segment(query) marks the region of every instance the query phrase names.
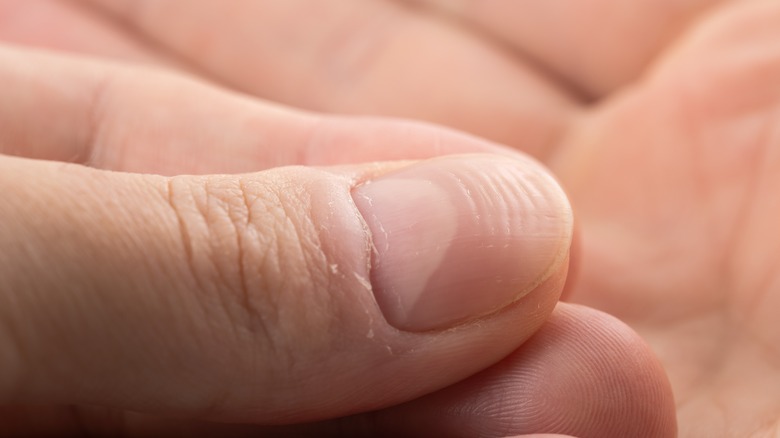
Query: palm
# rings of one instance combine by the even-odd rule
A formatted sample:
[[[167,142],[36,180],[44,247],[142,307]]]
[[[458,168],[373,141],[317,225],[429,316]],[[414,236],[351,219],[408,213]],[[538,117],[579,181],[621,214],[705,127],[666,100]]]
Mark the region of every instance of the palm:
[[[581,277],[572,299],[607,311],[624,319],[651,343],[667,368],[677,399],[682,436],[770,436],[780,428],[780,348],[780,323],[774,312],[780,302],[780,243],[775,236],[780,222],[780,154],[778,133],[780,100],[776,79],[780,73],[778,51],[761,50],[738,59],[723,46],[756,43],[756,33],[742,29],[743,33],[715,41],[705,37],[671,57],[651,79],[597,111],[570,136],[553,163],[578,208],[583,240]]]

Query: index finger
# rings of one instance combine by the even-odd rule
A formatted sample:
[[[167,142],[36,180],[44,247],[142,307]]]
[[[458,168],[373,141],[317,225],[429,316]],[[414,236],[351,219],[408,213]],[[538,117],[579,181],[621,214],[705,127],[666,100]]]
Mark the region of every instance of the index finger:
[[[578,111],[577,101],[550,78],[529,64],[522,63],[493,43],[464,30],[400,4],[383,0],[338,0],[325,3],[309,0],[267,1],[241,0],[228,3],[199,0],[89,0],[141,34],[180,56],[198,65],[209,74],[237,88],[265,98],[304,108],[328,112],[411,117],[455,127],[541,156],[552,147]]]

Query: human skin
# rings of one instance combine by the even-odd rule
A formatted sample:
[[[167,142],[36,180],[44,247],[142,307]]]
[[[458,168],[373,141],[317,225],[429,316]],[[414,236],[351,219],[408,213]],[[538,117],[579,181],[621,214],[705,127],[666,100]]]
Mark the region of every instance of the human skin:
[[[0,293],[4,345],[0,381],[4,433],[9,435],[120,434],[135,436],[378,435],[503,435],[554,431],[583,436],[672,436],[675,429],[672,397],[665,374],[647,345],[622,322],[586,307],[556,304],[565,286],[573,227],[572,210],[560,186],[538,162],[506,148],[438,127],[398,121],[322,117],[286,109],[162,72],[5,47],[0,48],[0,81],[7,87],[0,108],[1,154]],[[45,120],[44,130],[29,120]],[[350,160],[371,162],[344,166]]]
[[[251,22],[256,41],[233,18],[262,15],[248,13],[257,3],[240,3],[218,14],[212,5],[188,8],[157,1],[128,12],[120,1],[90,2],[89,10],[66,3],[35,2],[36,7],[6,4],[6,15],[59,22],[57,29],[5,24],[0,27],[7,40],[182,69],[241,90],[289,104],[322,111],[413,117],[457,127],[543,157],[569,192],[577,216],[581,245],[577,275],[567,299],[616,315],[649,342],[669,375],[675,395],[680,436],[771,436],[779,426],[778,325],[773,313],[780,299],[780,280],[775,269],[780,250],[774,233],[780,210],[776,194],[780,161],[777,107],[780,97],[780,6],[770,1],[713,2],[616,2],[595,1],[570,3],[561,1],[543,6],[493,2],[467,3],[449,8],[447,21],[426,7],[398,12],[402,16],[384,27],[361,24],[377,15],[366,5],[350,16],[315,14],[316,24],[305,20],[308,2],[289,2],[268,20],[300,24],[286,29],[299,39],[269,38],[279,29]],[[349,37],[317,22],[344,24],[357,35],[373,35],[389,56],[353,61]],[[322,63],[335,63],[336,79],[358,67],[359,89],[330,94],[334,87],[322,83]],[[428,59],[439,52],[453,53],[444,66]],[[437,88],[420,104],[419,95],[434,82]],[[324,48],[305,44],[323,40],[323,35],[332,37]],[[413,75],[402,75],[409,64],[421,66]],[[280,85],[294,73],[294,90]],[[479,59],[477,72],[466,69],[472,59]],[[114,19],[128,24],[131,30],[116,28]],[[198,51],[203,41],[212,41],[208,51]],[[211,19],[209,28],[203,29],[204,16]],[[408,40],[428,42],[407,47]],[[393,36],[370,34],[378,29]],[[501,50],[490,45],[500,39]],[[105,9],[116,15],[106,20]]]

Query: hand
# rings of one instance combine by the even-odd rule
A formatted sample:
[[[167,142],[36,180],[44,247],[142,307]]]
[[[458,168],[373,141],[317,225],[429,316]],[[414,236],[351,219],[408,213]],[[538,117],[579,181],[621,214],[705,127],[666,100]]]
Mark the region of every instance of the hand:
[[[142,436],[318,436],[338,434],[373,436],[381,433],[449,435],[455,427],[481,435],[558,430],[583,436],[668,435],[675,429],[666,377],[645,344],[627,327],[607,315],[577,306],[555,306],[564,284],[572,229],[571,209],[560,187],[536,161],[481,140],[421,124],[314,116],[229,93],[171,74],[7,47],[1,49],[0,150],[0,312],[2,351],[0,358],[0,436],[24,436],[88,434]],[[419,161],[375,161],[371,164],[344,165],[351,161],[428,157],[464,151],[483,152]],[[492,415],[447,417],[441,413],[477,409]]]
[[[200,20],[191,9],[177,9],[175,14],[156,14],[152,5],[125,16],[117,0],[114,11],[164,50],[145,48],[98,19],[78,37],[63,41],[58,32],[18,32],[11,37],[45,45],[56,42],[64,48],[170,65],[183,58],[191,71],[203,71],[238,88],[271,97],[310,108],[419,117],[462,128],[545,156],[571,194],[582,229],[582,266],[571,299],[607,310],[627,321],[651,342],[669,372],[679,407],[680,432],[683,436],[760,435],[777,427],[778,407],[772,395],[780,381],[772,366],[775,360],[771,304],[779,294],[771,267],[776,246],[769,237],[778,213],[771,194],[777,185],[770,170],[778,143],[772,135],[773,108],[777,103],[777,7],[769,2],[732,2],[714,7],[716,2],[578,2],[564,6],[503,5],[481,1],[466,11],[450,10],[450,14],[463,20],[460,25],[442,24],[428,15],[414,16],[413,23],[435,23],[435,38],[418,36],[412,50],[399,50],[367,64],[374,67],[365,86],[345,106],[338,103],[344,91],[310,102],[311,90],[326,94],[335,87],[306,86],[319,78],[315,60],[341,59],[316,55],[333,51],[306,50],[300,39],[266,37],[276,29],[251,21],[245,30],[223,12]],[[525,63],[489,46],[464,28],[475,28],[530,56],[567,86],[559,87]],[[236,7],[230,9],[237,17],[269,17],[269,22],[288,23],[272,14],[249,14]],[[428,91],[432,82],[445,97],[419,99],[419,90]],[[313,35],[308,41],[323,41],[311,22],[295,35]],[[218,17],[232,24],[226,32],[217,22],[205,28],[200,24]],[[280,85],[292,72],[310,81],[293,80],[287,92]],[[253,55],[284,46],[287,57]],[[76,20],[94,16],[70,10],[58,16]],[[463,68],[441,65],[433,53],[448,53],[447,60]],[[299,4],[288,2],[292,16],[303,16]],[[204,51],[198,39],[220,42]],[[83,45],[84,41],[114,41],[99,47]],[[412,64],[416,75],[397,78]],[[397,27],[403,30],[431,28],[421,25]],[[331,23],[319,13],[313,23]],[[353,23],[371,14],[359,12]],[[206,38],[211,30],[223,39]],[[99,32],[116,38],[93,38]],[[384,27],[367,25],[368,33]],[[577,90],[575,99],[564,90]]]
[[[780,303],[780,240],[777,232],[780,221],[780,129],[780,5],[776,2],[744,2],[727,7],[707,18],[663,56],[635,89],[625,91],[581,122],[561,145],[553,167],[570,191],[583,232],[581,277],[572,299],[619,316],[649,341],[663,362],[674,388],[681,436],[770,436],[780,430],[780,321],[774,314]]]

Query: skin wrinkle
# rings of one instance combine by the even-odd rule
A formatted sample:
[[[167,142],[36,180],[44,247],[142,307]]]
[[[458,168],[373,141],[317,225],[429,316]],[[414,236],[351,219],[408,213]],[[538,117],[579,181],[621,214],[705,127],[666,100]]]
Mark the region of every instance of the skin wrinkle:
[[[181,177],[167,177],[164,189],[166,203],[170,208],[174,215],[180,235],[179,240],[184,250],[185,258],[185,275],[193,280],[195,288],[194,296],[210,297],[209,288],[198,273],[194,256],[193,241],[188,226],[189,221],[185,219],[185,215],[182,210],[183,195],[186,191],[180,191],[176,188],[180,185]],[[201,310],[203,315],[214,315],[213,306],[210,305],[210,300],[196,299],[195,301]],[[199,324],[205,321],[207,324],[215,319],[206,317],[198,321],[190,320],[194,324]],[[205,347],[203,342],[198,342],[200,348],[207,352],[207,347]],[[212,333],[217,333],[212,324],[209,324]]]
[[[108,73],[103,73],[90,89],[90,101],[87,107],[87,130],[84,136],[84,140],[78,148],[79,152],[75,162],[89,166],[101,161],[101,150],[100,145],[102,130],[105,125],[103,119],[112,90],[112,86],[114,78],[112,74]]]
[[[686,382],[687,386],[684,393],[691,394],[687,397],[681,398],[678,394],[675,399],[678,411],[698,397],[697,388],[703,388],[710,384],[716,380],[716,370],[710,370],[706,368],[710,372],[704,373],[698,373],[694,378],[693,382]],[[696,315],[692,315],[687,321],[683,320],[678,320],[670,321],[666,329],[670,332],[680,333],[680,326],[685,325],[690,325],[692,321],[712,319],[725,319],[726,315],[717,308],[703,309]],[[700,362],[709,364],[718,360],[718,357],[724,357],[720,354],[719,345],[714,348],[709,348],[709,354]],[[718,339],[724,339],[727,335],[727,330],[721,330],[711,334]],[[722,326],[722,324],[708,323],[703,324],[709,332],[711,326]],[[694,338],[698,337],[698,333],[688,334],[689,337]],[[643,329],[642,325],[638,324],[636,326],[639,331]],[[699,327],[698,332],[703,331]]]
[[[538,56],[533,55],[522,48],[501,32],[494,32],[485,24],[471,18],[474,14],[474,2],[463,0],[390,0],[405,5],[417,12],[449,24],[502,51],[509,57],[518,60],[538,77],[546,79],[548,83],[564,94],[579,107],[586,106],[592,103],[596,99],[589,96],[585,89],[572,81],[566,80],[566,75],[558,71]]]
[[[248,270],[246,267],[249,262],[244,247],[244,240],[248,239],[248,245],[259,244],[253,220],[253,210],[256,199],[249,200],[249,190],[242,176],[238,182],[246,218],[241,229],[241,215],[231,215],[235,227],[238,252],[239,275],[241,287],[241,298],[245,309],[248,313],[250,320],[259,321],[262,332],[266,333],[269,329],[260,312],[256,309],[252,303],[253,292],[248,285],[248,275],[253,274],[257,271]],[[255,373],[259,372],[260,352],[254,348],[250,348],[251,362],[250,367]],[[230,395],[226,386],[224,396],[225,400],[219,405],[214,407],[226,406]],[[222,408],[213,410],[210,414],[215,415],[226,410]],[[269,343],[275,354],[275,343]],[[254,236],[248,238],[250,234]],[[253,328],[256,323],[252,323]]]
[[[224,263],[217,259],[212,259],[212,264],[216,269],[220,280],[215,291],[223,305],[231,316],[232,324],[237,339],[242,339],[241,334],[243,328],[254,338],[260,332],[266,341],[266,347],[270,347],[272,353],[277,353],[277,342],[264,316],[269,312],[262,312],[255,304],[255,297],[260,298],[260,293],[252,293],[248,285],[245,269],[247,254],[245,247],[244,240],[252,225],[249,221],[250,214],[249,210],[245,210],[247,204],[244,183],[240,177],[236,182],[231,181],[228,187],[223,187],[224,181],[206,183],[206,197],[215,200],[219,209],[214,213],[210,207],[215,203],[206,199],[210,215],[215,213],[217,218],[225,218],[232,230],[236,244],[236,252],[235,257],[229,265],[235,264],[237,279],[230,273],[225,273]],[[215,222],[207,218],[207,226],[210,234],[209,241],[212,255],[223,256],[223,245],[218,233],[214,233]],[[244,313],[243,317],[238,318],[229,310],[235,307],[232,299],[225,300],[226,293],[237,298],[238,308]],[[240,197],[241,205],[236,205],[230,201],[235,198],[237,193]],[[258,248],[263,248],[262,242],[254,242]],[[263,299],[274,294],[262,294]],[[222,285],[227,286],[227,291],[218,286]],[[219,240],[215,246],[215,238]]]
[[[258,194],[253,192],[245,176],[238,179],[246,213],[245,229],[237,230],[243,255],[238,259],[241,266],[240,272],[243,292],[243,300],[245,309],[248,313],[252,326],[259,321],[261,327],[261,331],[268,332],[270,325],[266,320],[267,314],[279,316],[277,309],[281,309],[278,303],[268,306],[263,311],[254,304],[262,290],[271,290],[269,285],[257,287],[249,286],[262,284],[260,270],[246,269],[253,265],[252,260],[259,256],[261,261],[258,265],[263,266],[269,258],[268,251],[263,250],[257,251],[252,251],[244,248],[262,248],[265,244],[257,238],[263,234],[257,232],[257,225],[264,223],[262,219],[256,222],[255,215],[253,211],[256,205],[262,206],[267,204],[258,201]],[[276,347],[277,343],[281,345],[286,345],[282,341],[270,343],[272,349],[271,353],[276,356],[284,354],[286,358],[284,365],[289,369],[294,369],[298,361],[296,355],[291,351]],[[252,350],[252,357],[253,369],[257,368],[255,364],[259,363],[259,354],[257,350]],[[240,216],[233,219],[240,223]],[[281,196],[277,201],[281,203]],[[255,328],[250,329],[253,333]]]
[[[176,177],[168,177],[165,184],[161,189],[162,194],[165,201],[174,212],[176,219],[182,245],[186,259],[186,275],[193,280],[197,292],[195,295],[207,297],[214,296],[208,292],[209,289],[194,269],[195,265],[194,256],[190,235],[185,223],[178,200],[176,202],[174,193],[178,191],[174,189]],[[199,299],[194,301],[198,304],[203,315],[214,315],[214,306],[210,306],[210,300]],[[190,320],[194,324],[209,323],[213,321],[221,321],[220,317],[203,317],[197,320]],[[210,323],[213,333],[218,332]],[[222,308],[227,312],[224,302],[222,302]],[[218,295],[221,301],[222,296]],[[226,312],[223,316],[227,316]]]
[[[469,22],[459,12],[463,13],[467,9],[465,1],[458,1],[459,5],[454,6],[452,1],[437,1],[429,2],[418,0],[390,0],[391,2],[401,4],[418,13],[452,25],[457,28],[464,30],[469,34],[502,52],[513,59],[517,59],[533,75],[544,80],[569,99],[569,103],[576,105],[576,110],[580,110],[593,102],[593,98],[589,97],[585,91],[572,82],[565,79],[563,75],[526,51],[512,45],[509,41],[499,35],[495,35],[478,25]],[[554,149],[551,145],[557,144],[556,137],[560,135],[554,135],[540,150],[546,153]]]
[[[686,149],[690,154],[689,162],[691,167],[690,180],[699,193],[709,192],[713,194],[714,190],[707,190],[707,180],[704,167],[700,165],[696,152],[704,150],[705,146],[700,134],[702,129],[691,115],[696,113],[691,108],[696,106],[691,104],[694,100],[689,93],[689,88],[681,87],[677,90],[681,93],[678,102],[681,108],[679,112],[686,122],[681,125],[685,127],[689,142],[693,147]],[[707,371],[702,373],[690,388],[704,388],[716,380],[722,371],[723,366],[733,349],[733,344],[731,348],[724,349],[720,346],[712,349],[709,357],[706,361],[710,366],[700,368]],[[709,310],[703,308],[701,313],[720,315],[720,320],[725,321],[728,317],[724,311],[728,302],[727,287],[720,282],[716,282],[719,293],[714,295],[721,298],[712,301],[712,305]],[[678,399],[678,406],[683,406],[686,402]],[[729,252],[725,251],[723,255],[727,258]],[[727,275],[729,271],[719,271]],[[685,319],[690,320],[690,315]],[[716,362],[718,366],[713,366]],[[714,226],[710,223],[710,227]]]
[[[745,231],[750,220],[751,206],[755,204],[758,191],[760,176],[759,172],[750,172],[743,191],[745,195],[741,197],[740,207],[735,209],[736,217],[726,244],[719,261],[713,262],[722,268],[715,271],[721,273],[722,278],[717,284],[721,285],[721,295],[725,301],[720,301],[720,305],[729,309],[733,304],[729,298],[728,289],[737,286],[734,278],[735,250],[744,238]],[[756,141],[763,146],[749,149],[753,152],[750,168],[760,168],[759,164],[763,161],[768,153],[769,144],[765,140],[772,128],[768,122],[760,133]],[[713,182],[707,183],[710,178],[716,182],[718,175],[710,175],[708,179],[701,164],[693,155],[690,160],[692,168],[696,169],[692,174],[699,175],[699,179],[692,178],[693,181],[699,181],[700,192],[705,192],[707,186],[714,186]],[[705,128],[691,120],[689,124],[691,128],[690,135],[692,144],[697,145],[695,149],[701,151],[705,150],[704,142],[693,140],[701,137],[701,133]],[[710,227],[712,235],[717,235],[714,221],[716,217],[711,217]],[[692,99],[680,99],[681,104],[691,103]],[[711,194],[710,199],[714,197],[715,188],[707,191]],[[694,111],[684,111],[683,114],[690,114]]]
[[[286,242],[281,240],[278,236],[285,236],[288,231],[285,225],[289,224],[289,220],[284,209],[281,193],[282,188],[276,188],[260,194],[264,200],[263,204],[265,208],[264,213],[269,217],[275,218],[272,224],[274,233],[264,233],[264,237],[271,238],[270,242],[262,242],[262,246],[269,248],[261,251],[266,264],[261,272],[281,273],[285,271],[284,261],[288,259],[285,250]],[[263,317],[259,322],[267,327],[271,325],[281,326],[280,316],[276,310],[280,308],[278,292],[289,289],[289,274],[283,278],[258,275],[265,291],[274,291],[276,293],[264,294],[262,300],[274,320],[270,322]],[[273,343],[272,354],[276,356],[284,356],[284,362],[289,364],[289,368],[294,367],[295,359],[293,353],[282,348],[285,340],[281,339]]]
[[[197,226],[197,220],[182,210],[181,203],[184,198],[178,197],[179,201],[175,203],[181,222],[180,226],[188,236],[190,276],[195,279],[198,289],[194,296],[201,298],[195,300],[207,314],[216,316],[203,320],[210,324],[212,333],[221,333],[226,326],[230,330],[235,341],[243,344],[247,342],[245,329],[250,328],[251,338],[257,337],[257,330],[244,322],[235,314],[236,304],[242,301],[234,302],[230,295],[224,288],[235,291],[236,285],[229,281],[230,275],[225,275],[219,261],[213,259],[214,242],[215,236],[213,219],[209,216],[215,212],[211,207],[213,203],[209,199],[214,200],[219,198],[219,188],[214,187],[210,178],[203,178],[194,183],[183,179],[181,186],[183,193],[190,193],[188,204],[191,208],[187,211],[198,214],[204,232],[202,236],[208,244],[209,254],[199,254],[209,261],[207,271],[217,274],[217,281],[203,278],[197,273],[204,271],[195,259],[192,237],[189,230],[191,226]],[[264,350],[276,351],[276,344],[266,328],[262,326],[260,331],[267,341],[260,344]],[[234,352],[233,356],[237,364],[244,364],[248,350]],[[218,300],[222,312],[217,315],[214,311],[214,299]],[[253,358],[257,353],[257,342],[250,342]],[[207,198],[199,202],[196,194],[199,188]],[[222,214],[232,223],[227,210],[222,210]],[[214,399],[219,398],[219,394],[213,394]],[[244,309],[248,316],[251,309]],[[210,401],[208,405],[213,405],[217,401]],[[200,325],[203,321],[192,321]],[[175,177],[168,180],[175,180],[180,177]]]
[[[768,283],[773,280],[777,283],[777,273],[780,272],[780,259],[775,259],[775,266],[767,271],[766,275],[767,279],[758,290],[761,291],[757,293],[754,304],[750,306],[743,320],[740,325],[748,336],[750,338],[767,350],[768,356],[772,359],[774,366],[780,369],[780,346],[775,346],[774,341],[766,340],[760,331],[758,331],[749,324],[752,314],[759,310],[763,301],[767,299],[772,285]]]
[[[179,202],[176,195],[177,191],[175,188],[176,177],[171,177],[167,179],[165,199],[173,214],[176,219],[180,233],[180,241],[184,249],[188,269],[190,275],[194,280],[199,289],[203,291],[207,290],[202,283],[195,267],[191,237],[185,224],[186,223],[179,207]]]
[[[329,268],[330,265],[327,256],[322,248],[318,232],[314,230],[312,223],[305,222],[301,224],[292,223],[292,227],[295,229],[298,243],[300,241],[300,249],[306,258],[306,271],[313,279],[326,279],[330,277]],[[289,218],[294,218],[299,216],[295,214],[299,205],[306,206],[306,211],[305,218],[308,220],[314,217],[314,213],[312,209],[312,200],[309,195],[308,191],[300,191],[296,197],[294,208],[290,208],[285,205],[285,210]],[[318,280],[314,284],[322,283],[324,281]]]
[[[194,415],[197,417],[204,418],[213,418],[224,412],[229,412],[231,400],[232,392],[230,388],[235,386],[235,379],[230,380],[225,382],[225,384],[213,391],[213,394],[202,409]],[[252,349],[252,355],[256,357],[257,351]]]
[[[751,435],[760,438],[780,438],[780,419],[774,419],[765,421],[763,425],[759,425],[756,429]]]
[[[301,202],[309,208],[305,218],[312,219],[312,223],[307,222],[299,228],[307,230],[303,234],[307,236],[302,249],[308,254],[307,261],[307,272],[310,276],[316,292],[310,296],[304,296],[303,299],[310,300],[317,299],[321,304],[315,307],[319,313],[326,313],[324,325],[325,329],[319,334],[327,336],[325,352],[317,353],[329,356],[331,351],[338,348],[337,344],[341,339],[334,339],[332,334],[340,331],[349,317],[348,315],[341,315],[339,305],[334,305],[346,295],[346,291],[353,290],[353,286],[344,283],[348,278],[336,268],[335,272],[331,271],[331,260],[327,256],[334,251],[326,251],[325,246],[330,243],[338,247],[342,244],[338,238],[329,234],[329,230],[325,227],[318,229],[312,225],[319,223],[318,212],[313,210],[325,207],[315,204],[313,199],[307,199]],[[369,330],[373,330],[371,312],[365,311],[369,321]],[[323,314],[310,315],[305,316],[322,320]],[[319,377],[315,376],[307,376],[307,380],[316,382]],[[311,191],[305,191],[305,196],[309,198]],[[338,265],[344,261],[339,260],[334,264]],[[334,219],[330,218],[324,223],[329,223]],[[370,286],[367,293],[371,293]],[[339,187],[340,190],[347,187]],[[301,308],[307,308],[301,304]]]
[[[758,349],[762,352],[762,356],[766,363],[780,373],[780,346],[764,339],[761,333],[758,333],[754,330],[749,329],[744,332],[748,341],[754,343]]]
[[[230,214],[235,231],[236,240],[238,273],[240,286],[240,294],[244,307],[252,314],[258,313],[251,303],[251,295],[247,282],[247,274],[245,264],[247,263],[243,240],[248,233],[252,233],[252,204],[248,197],[247,189],[242,178],[238,178],[238,187],[243,203],[244,210],[237,214]],[[241,217],[242,213],[245,213],[245,218]],[[241,223],[243,218],[244,220],[242,225]]]
[[[243,339],[237,332],[244,328],[253,339],[261,331],[265,340],[263,347],[268,349],[270,354],[277,358],[277,366],[294,374],[298,361],[295,352],[277,347],[286,344],[271,332],[269,323],[263,317],[269,315],[285,318],[276,311],[282,304],[277,301],[267,301],[281,291],[289,288],[283,284],[276,285],[272,283],[267,286],[267,293],[261,296],[253,291],[254,287],[248,286],[249,277],[244,277],[242,281],[244,289],[241,295],[241,307],[246,313],[246,323],[241,323],[233,317],[231,326],[236,330],[237,339]],[[250,216],[244,210],[248,204],[251,209],[255,205],[266,205],[267,203],[257,203],[249,199],[249,187],[245,178],[240,186],[249,201],[241,201],[241,205],[232,203],[225,197],[233,193],[233,187],[223,187],[221,181],[214,182],[206,181],[206,196],[215,201],[206,201],[207,207],[203,208],[203,202],[199,203],[201,213],[205,217],[210,229],[217,225],[212,217],[214,214],[226,216],[232,225],[237,238],[243,242],[239,263],[246,265],[250,256],[246,249],[247,234],[253,225],[245,219]],[[291,228],[296,228],[289,215],[290,211],[284,210],[288,202],[285,198],[277,196],[277,200],[269,205],[277,205],[280,209],[279,214],[274,213],[269,216],[283,216],[285,220],[277,223],[283,227],[282,231],[286,236]],[[215,264],[222,283],[233,289],[233,284],[226,283],[231,276],[224,274],[219,262]],[[249,342],[252,356],[251,363],[257,363],[258,352],[255,348],[256,342]],[[222,300],[225,291],[215,290],[226,309],[234,308],[229,301]],[[256,306],[257,300],[261,298],[270,305],[262,313]],[[277,254],[278,260],[284,261],[288,255],[282,253]],[[252,245],[258,248],[267,248],[264,243]],[[258,251],[266,257],[268,250]],[[301,244],[301,251],[306,251],[306,246]],[[287,277],[277,279],[287,281]],[[239,356],[246,358],[245,352]],[[213,242],[214,237],[210,237],[209,241]],[[225,406],[227,401],[220,403]],[[270,191],[276,195],[276,190]],[[212,249],[218,249],[212,244]],[[296,241],[303,241],[299,237]],[[212,208],[216,206],[220,209]]]
[[[111,13],[104,8],[91,1],[79,0],[59,0],[83,14],[96,17],[100,22],[105,22],[127,40],[131,41],[138,47],[139,51],[149,55],[149,59],[141,60],[133,58],[132,62],[158,63],[164,66],[188,72],[206,79],[215,80],[208,73],[176,52],[170,50],[134,27],[129,25],[126,21],[119,18],[119,14]],[[148,7],[147,3],[140,0],[127,2],[122,13],[132,17],[141,13],[141,7]]]
[[[274,258],[281,265],[269,272],[285,272],[286,261],[304,259],[306,268],[305,273],[296,271],[275,279],[279,284],[267,282],[263,301],[268,301],[269,310],[262,313],[276,315],[275,325],[283,328],[278,331],[285,334],[289,328],[296,332],[308,332],[311,318],[318,318],[322,315],[297,314],[283,314],[274,309],[292,309],[301,308],[305,310],[307,306],[299,306],[295,300],[300,299],[306,300],[319,299],[331,300],[328,294],[313,295],[308,293],[301,297],[288,291],[301,289],[301,282],[327,285],[331,278],[329,267],[323,251],[316,239],[312,240],[316,232],[312,230],[302,231],[310,224],[301,225],[292,220],[300,215],[298,210],[302,205],[311,208],[311,199],[299,199],[306,192],[298,187],[291,191],[285,182],[273,189],[262,192],[264,196],[272,195],[273,200],[261,203],[261,205],[272,205],[278,208],[278,212],[269,212],[270,216],[284,219],[275,221],[278,232],[273,235],[292,236],[283,243],[275,239],[275,247],[279,250]],[[290,349],[278,349],[274,351],[274,355],[284,355],[284,368],[288,373],[297,374],[299,369],[306,369],[305,365],[300,363],[296,353]],[[304,216],[307,220],[313,216],[309,209]],[[286,345],[283,339],[278,339],[279,345]],[[324,336],[339,330],[325,331]],[[295,251],[295,255],[289,254],[292,247]],[[267,259],[268,251],[261,251]],[[334,323],[333,318],[328,316],[328,320]],[[314,290],[323,290],[316,286]],[[329,303],[326,307],[332,307]]]
[[[207,297],[216,296],[227,317],[233,322],[237,321],[229,301],[225,299],[226,295],[225,287],[229,290],[235,290],[234,286],[228,279],[230,275],[225,276],[219,259],[223,254],[218,250],[219,257],[214,256],[215,249],[214,240],[219,239],[219,235],[215,231],[212,216],[211,199],[218,199],[211,185],[210,179],[206,178],[189,188],[193,205],[199,214],[203,226],[205,241],[208,245],[208,253],[204,256],[208,262],[207,267],[213,269],[217,276],[216,280],[208,278],[209,287],[203,290]],[[240,324],[229,324],[233,329],[234,339],[240,339],[238,328]],[[229,218],[229,212],[223,209],[222,213]],[[197,195],[198,191],[202,191],[202,196]],[[222,245],[216,245],[218,249]]]
[[[744,236],[749,227],[753,211],[752,207],[756,205],[761,181],[766,174],[760,165],[768,154],[769,146],[765,139],[769,138],[770,133],[773,129],[768,122],[759,139],[760,143],[764,145],[757,154],[753,162],[758,171],[751,172],[742,204],[738,210],[738,215],[731,240],[730,250],[725,253],[726,260],[724,264],[726,269],[723,270],[724,281],[732,287],[738,287],[733,274],[736,262],[735,257],[739,243],[745,240]],[[762,296],[769,291],[760,287],[762,282],[766,287],[778,273],[769,269],[758,285],[759,289],[754,292],[755,296],[745,310],[743,321],[736,321],[733,314],[729,318],[738,325],[743,325],[746,320],[750,319],[751,314],[756,310],[761,301]],[[727,309],[737,308],[737,303],[730,300],[724,304]]]
[[[264,205],[273,206],[274,211],[268,211],[269,216],[274,217],[273,250],[270,259],[276,268],[272,270],[265,270],[264,272],[284,273],[286,269],[286,260],[294,260],[296,256],[290,256],[287,239],[281,240],[275,236],[287,236],[291,231],[294,250],[302,250],[299,232],[292,222],[287,209],[283,195],[286,189],[283,181],[282,187],[277,187],[264,193],[262,196],[271,202],[264,202]],[[274,277],[265,282],[268,291],[274,291],[264,297],[271,309],[278,309],[282,307],[279,300],[285,297],[278,292],[294,288],[294,281],[297,276],[298,272],[290,272],[281,277]],[[271,311],[275,316],[274,325],[280,326],[284,321],[280,319],[281,315],[272,310]],[[294,354],[287,352],[287,361],[293,369],[295,363]],[[274,354],[279,354],[282,350],[275,350]],[[283,340],[280,340],[280,345],[284,345]]]
[[[656,65],[660,65],[666,60],[666,56],[669,52],[673,52],[675,47],[689,37],[690,31],[699,27],[699,23],[706,21],[709,17],[718,15],[719,11],[734,4],[735,0],[717,0],[707,4],[699,9],[698,13],[691,14],[687,20],[683,21],[676,31],[666,37],[664,43],[660,44],[649,59],[645,60],[643,66],[637,71],[641,75],[654,71]],[[626,81],[629,87],[633,84],[641,81],[641,76],[637,76],[633,81]]]

